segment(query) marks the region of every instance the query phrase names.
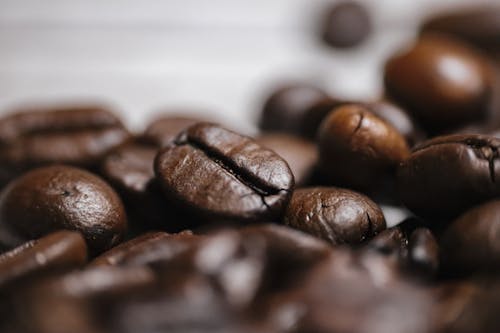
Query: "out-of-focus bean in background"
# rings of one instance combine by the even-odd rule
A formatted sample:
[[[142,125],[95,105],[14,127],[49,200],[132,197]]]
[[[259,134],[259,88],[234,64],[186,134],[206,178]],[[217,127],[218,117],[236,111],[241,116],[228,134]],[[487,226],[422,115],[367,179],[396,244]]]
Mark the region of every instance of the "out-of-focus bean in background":
[[[21,103],[97,100],[113,104],[132,128],[139,129],[158,112],[182,110],[209,113],[235,129],[251,132],[263,97],[274,84],[290,79],[318,82],[338,96],[354,98],[378,97],[381,86],[381,67],[388,55],[413,39],[419,22],[427,16],[452,7],[498,3],[498,0],[380,0],[362,1],[370,11],[374,25],[374,32],[362,45],[353,49],[338,50],[327,47],[319,41],[315,32],[322,9],[334,1],[312,0],[141,0],[0,0],[0,112],[5,112]]]

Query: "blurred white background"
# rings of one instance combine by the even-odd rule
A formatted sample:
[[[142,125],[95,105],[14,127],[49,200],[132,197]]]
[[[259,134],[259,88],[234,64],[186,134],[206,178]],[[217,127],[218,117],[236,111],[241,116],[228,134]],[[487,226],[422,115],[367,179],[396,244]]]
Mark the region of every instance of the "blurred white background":
[[[417,25],[423,17],[449,7],[496,3],[500,0],[391,0],[363,1],[371,11],[375,29],[369,40],[358,48],[341,51],[322,46],[314,33],[319,13],[326,4],[335,1],[313,0],[141,0],[0,0],[0,113],[21,103],[41,101],[96,100],[108,102],[121,112],[129,126],[139,130],[154,114],[164,110],[198,110],[210,113],[234,128],[250,132],[263,98],[272,84],[289,79],[317,81],[339,96],[364,98],[375,97],[380,93],[380,70],[386,57],[413,38]]]

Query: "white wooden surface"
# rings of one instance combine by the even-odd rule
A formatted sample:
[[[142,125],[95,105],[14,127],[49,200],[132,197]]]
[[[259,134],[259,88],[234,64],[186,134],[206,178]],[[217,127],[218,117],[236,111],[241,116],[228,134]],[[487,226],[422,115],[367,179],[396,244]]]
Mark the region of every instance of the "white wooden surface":
[[[318,13],[327,1],[321,0],[136,0],[0,0],[0,112],[25,102],[97,99],[112,103],[133,128],[139,129],[156,112],[162,109],[178,108],[198,110],[212,114],[239,130],[250,131],[263,96],[272,84],[289,78],[318,81],[335,93],[349,97],[366,97],[378,95],[380,87],[379,71],[384,59],[396,48],[410,40],[421,17],[433,10],[428,6],[438,1],[424,0],[374,0],[365,2],[372,12],[376,27],[373,35],[362,47],[349,51],[335,51],[321,45],[315,38],[314,29]],[[462,5],[472,1],[441,1],[438,6]]]

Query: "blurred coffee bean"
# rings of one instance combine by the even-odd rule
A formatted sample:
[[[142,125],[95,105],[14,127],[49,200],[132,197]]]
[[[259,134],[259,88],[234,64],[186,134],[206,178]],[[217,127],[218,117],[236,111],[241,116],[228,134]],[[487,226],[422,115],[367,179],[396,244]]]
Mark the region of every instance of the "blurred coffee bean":
[[[318,158],[318,154],[316,146],[314,143],[302,138],[286,134],[271,133],[267,133],[259,136],[255,139],[257,143],[267,148],[272,150],[282,157],[288,164],[294,176],[296,186],[303,186],[309,184],[317,167]]]
[[[349,101],[336,98],[328,96],[321,99],[317,101],[311,106],[307,109],[302,118],[301,131],[302,135],[309,139],[313,140],[317,138],[318,130],[322,122],[331,111],[345,104],[353,104],[354,102]]]
[[[123,205],[120,199],[113,189],[100,178],[84,170],[68,166],[57,165],[33,169],[10,183],[0,194],[0,243],[9,246],[14,246],[28,239],[39,237],[58,229],[67,229],[80,231],[86,239],[91,254],[97,254],[119,243],[123,238],[127,228],[127,220]]]
[[[439,267],[439,247],[437,241],[431,231],[426,228],[419,228],[413,231],[408,241],[408,260],[410,269],[415,273],[424,278],[431,278],[435,276]]]
[[[425,130],[434,133],[438,133],[462,126],[468,122],[483,121],[488,117],[488,111],[492,90],[492,74],[491,69],[484,58],[473,50],[457,41],[440,36],[424,36],[411,47],[388,60],[385,67],[384,81],[387,95],[406,108],[421,124]]]
[[[500,194],[500,183],[496,181],[500,178],[500,164],[498,159],[500,140],[493,137],[477,135],[451,135],[434,138],[415,147],[408,159],[402,162],[398,170],[398,186],[401,199],[406,206],[416,214],[431,220],[444,220],[455,217],[472,206],[496,197]]]
[[[198,122],[203,121],[202,119],[193,117],[170,115],[172,116],[163,116],[154,120],[149,124],[141,137],[141,141],[147,144],[159,147],[165,147],[173,142],[179,133]]]
[[[346,48],[355,46],[361,43],[370,35],[372,28],[371,18],[367,10],[359,3],[352,1],[344,1],[335,3],[325,10],[324,16],[322,20],[322,24],[321,31],[324,42],[331,46],[339,48]]]
[[[284,218],[284,224],[325,240],[334,245],[345,244],[358,244],[371,238],[386,228],[385,219],[379,207],[366,196],[349,190],[331,187],[316,187],[299,189],[294,192]]]
[[[274,131],[287,132],[293,134],[301,134],[303,126],[303,119],[308,109],[318,102],[329,97],[328,94],[316,86],[303,83],[301,84],[293,84],[285,85],[276,89],[267,99],[263,107],[259,122],[259,127],[265,131]]]
[[[382,231],[371,239],[365,246],[366,249],[371,250],[386,256],[392,256],[398,261],[402,260],[406,257],[407,253],[408,239],[406,234],[397,226],[395,226]]]
[[[70,231],[59,231],[47,235],[39,239],[29,241],[12,250],[0,255],[0,286],[2,288],[11,283],[19,282],[23,279],[29,278],[43,273],[82,266],[87,261],[87,247],[83,238],[79,233]]]
[[[476,271],[491,272],[498,272],[496,265],[500,262],[500,200],[493,200],[480,205],[467,211],[451,223],[444,233],[440,242],[442,254],[443,262],[446,271],[452,273],[459,275]]]
[[[168,260],[189,249],[201,240],[202,236],[196,236],[189,232],[184,232],[177,234],[170,234],[163,232],[149,232],[118,245],[100,255],[91,262],[91,266],[140,266],[153,263],[157,261],[163,261]]]
[[[101,106],[83,105],[67,106],[39,107],[28,109],[21,109],[5,116],[0,119],[0,156],[2,177],[1,182],[6,182],[22,172],[38,166],[55,163],[62,163],[89,168],[94,168],[108,152],[127,141],[130,136],[119,119],[109,111]]]
[[[395,174],[396,166],[409,155],[408,146],[403,136],[393,127],[372,113],[365,107],[358,105],[346,105],[333,110],[322,123],[318,136],[320,167],[322,171],[332,184],[342,186],[365,190],[373,188],[385,178],[390,178]]]
[[[493,6],[483,6],[469,7],[465,9],[459,9],[451,10],[432,16],[424,22],[421,28],[421,33],[434,32],[445,33],[464,40],[484,50],[493,52],[500,51],[500,6]]]
[[[226,220],[238,222],[247,221],[271,221],[280,219],[290,198],[294,185],[294,178],[286,162],[274,152],[263,147],[251,139],[213,124],[200,123],[190,127],[178,137],[175,144],[166,147],[160,151],[155,160],[155,171],[166,197],[182,206],[188,211],[208,220]]]

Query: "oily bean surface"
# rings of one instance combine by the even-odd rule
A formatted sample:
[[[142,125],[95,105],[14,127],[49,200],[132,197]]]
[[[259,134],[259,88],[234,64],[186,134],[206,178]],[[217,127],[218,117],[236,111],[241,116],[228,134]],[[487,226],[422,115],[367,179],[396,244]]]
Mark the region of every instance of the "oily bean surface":
[[[333,110],[323,122],[318,134],[318,139],[320,162],[320,168],[332,184],[359,189],[368,189],[374,186],[384,177],[388,178],[395,174],[396,167],[409,153],[408,146],[404,138],[395,128],[376,116],[363,106],[357,105],[346,105]]]
[[[12,182],[3,190],[0,196],[0,230],[1,242],[8,246],[16,245],[28,239],[36,238],[58,229],[65,229],[81,231],[88,243],[90,251],[94,254],[110,248],[121,241],[127,229],[127,220],[122,202],[114,190],[100,178],[84,170],[73,167],[57,165],[34,169],[30,171]]]
[[[323,239],[334,245],[345,244],[358,244],[373,237],[386,228],[385,220],[381,210],[374,202],[364,195],[345,189],[329,187],[316,187],[312,188],[297,189],[293,194],[284,219],[284,224]]]
[[[155,172],[166,196],[203,216],[226,220],[247,221],[278,219],[282,214],[288,202],[294,186],[293,176],[287,163],[275,153],[259,145],[253,140],[213,124],[199,123],[189,128],[177,139],[176,143],[161,150],[155,161]]]
[[[402,162],[398,170],[398,186],[401,199],[404,204],[417,215],[433,220],[453,218],[472,206],[496,197],[500,195],[500,165],[499,156],[500,140],[494,137],[478,135],[449,135],[435,138],[423,143],[415,148],[408,159]]]

